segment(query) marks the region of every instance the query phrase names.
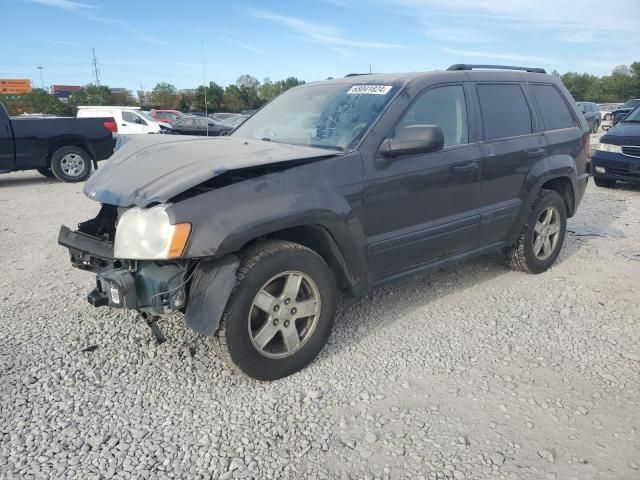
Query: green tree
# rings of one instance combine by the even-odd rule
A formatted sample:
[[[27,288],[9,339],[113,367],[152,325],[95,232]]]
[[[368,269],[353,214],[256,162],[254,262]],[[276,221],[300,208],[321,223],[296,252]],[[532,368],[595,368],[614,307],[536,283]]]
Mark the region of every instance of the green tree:
[[[175,86],[168,83],[163,82],[156,85],[151,92],[150,101],[153,107],[161,109],[176,109],[176,108],[180,102],[181,98]]]

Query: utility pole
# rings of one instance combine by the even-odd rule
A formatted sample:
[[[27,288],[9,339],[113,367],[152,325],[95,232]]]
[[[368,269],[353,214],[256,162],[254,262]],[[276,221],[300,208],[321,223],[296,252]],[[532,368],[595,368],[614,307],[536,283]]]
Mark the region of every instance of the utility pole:
[[[204,92],[205,112],[205,116],[208,116],[207,97],[206,73],[205,66],[205,55],[204,44],[204,40],[202,40],[202,62],[203,78]]]
[[[98,62],[95,52],[95,48],[92,48],[93,54],[93,66],[95,81],[96,86],[99,87],[100,85],[99,73]]]
[[[37,66],[37,69],[40,71],[41,87],[44,91],[43,71],[43,67],[41,66]]]

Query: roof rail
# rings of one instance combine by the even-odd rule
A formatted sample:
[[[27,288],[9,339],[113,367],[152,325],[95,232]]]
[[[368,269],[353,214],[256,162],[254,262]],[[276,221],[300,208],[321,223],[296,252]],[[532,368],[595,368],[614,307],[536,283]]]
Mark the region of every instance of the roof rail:
[[[350,77],[366,75],[371,75],[371,73],[350,73],[346,75],[345,74],[345,78]]]
[[[526,72],[546,74],[546,70],[541,68],[527,67],[496,65],[470,64],[455,64],[446,69],[449,71],[471,70],[476,69],[486,69],[509,70],[526,71]]]

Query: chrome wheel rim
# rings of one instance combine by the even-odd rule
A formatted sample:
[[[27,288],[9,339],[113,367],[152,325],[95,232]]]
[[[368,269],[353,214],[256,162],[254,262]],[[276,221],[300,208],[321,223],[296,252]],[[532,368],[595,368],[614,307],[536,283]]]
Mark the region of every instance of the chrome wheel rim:
[[[79,155],[75,153],[68,153],[62,157],[61,162],[61,169],[67,176],[71,177],[75,177],[80,176],[83,172],[85,168],[85,162],[83,158]]]
[[[548,207],[542,211],[537,220],[534,228],[533,243],[533,254],[540,260],[546,260],[552,255],[556,248],[560,237],[560,216],[558,210],[554,207]]]
[[[311,337],[316,329],[321,310],[321,301],[318,287],[311,277],[301,272],[295,271],[289,271],[278,274],[265,282],[254,298],[248,316],[248,332],[253,346],[258,352],[266,357],[278,359],[287,357],[292,355],[302,348]]]

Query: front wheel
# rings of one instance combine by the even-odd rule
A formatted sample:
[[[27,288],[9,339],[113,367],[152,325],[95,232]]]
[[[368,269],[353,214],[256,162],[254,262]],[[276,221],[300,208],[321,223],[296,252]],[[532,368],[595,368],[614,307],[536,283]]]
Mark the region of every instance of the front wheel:
[[[261,380],[274,380],[293,374],[308,365],[319,353],[328,339],[334,320],[337,297],[336,283],[332,271],[324,260],[315,252],[299,244],[283,241],[265,241],[250,247],[243,255],[244,259],[237,273],[237,283],[224,312],[214,345],[224,361],[250,377]]]
[[[536,274],[546,271],[555,261],[562,247],[566,231],[566,221],[567,217],[565,204],[562,198],[557,192],[550,190],[541,190],[538,194],[530,212],[527,222],[523,228],[517,241],[512,245],[503,249],[503,256],[506,264],[512,269]]]
[[[70,183],[78,182],[86,180],[89,176],[91,172],[91,160],[87,152],[80,147],[74,146],[66,146],[57,149],[53,154],[51,158],[51,169],[56,178],[63,182]]]

